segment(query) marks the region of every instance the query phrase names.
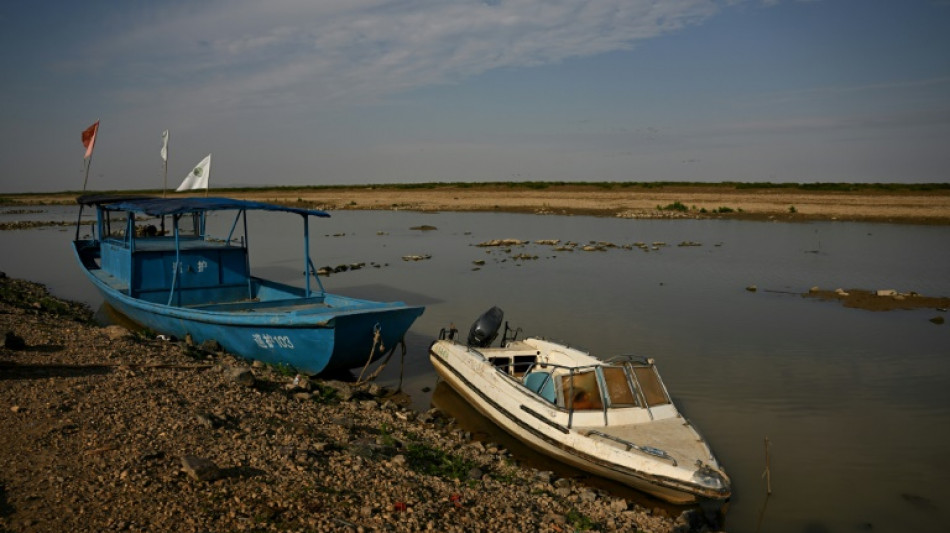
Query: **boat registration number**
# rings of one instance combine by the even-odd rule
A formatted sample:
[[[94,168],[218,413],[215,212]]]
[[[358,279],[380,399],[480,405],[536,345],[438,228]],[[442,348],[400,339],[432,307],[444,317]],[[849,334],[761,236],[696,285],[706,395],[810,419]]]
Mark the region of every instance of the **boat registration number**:
[[[291,340],[288,336],[278,336],[267,334],[256,334],[252,334],[252,338],[259,347],[266,349],[281,348],[294,349],[294,346]]]

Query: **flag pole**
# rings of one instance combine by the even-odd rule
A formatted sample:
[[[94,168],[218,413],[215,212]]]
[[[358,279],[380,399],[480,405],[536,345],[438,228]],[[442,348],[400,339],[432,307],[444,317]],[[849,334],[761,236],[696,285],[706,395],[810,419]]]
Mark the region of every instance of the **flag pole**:
[[[162,197],[165,198],[167,189],[167,179],[168,157],[168,143],[170,139],[170,135],[168,130],[165,130],[163,137],[163,148],[161,153],[163,160],[163,175],[164,179],[163,184],[163,193]]]
[[[205,190],[205,196],[207,199],[209,191],[210,187],[210,165]],[[209,154],[210,158],[211,154]]]
[[[92,154],[88,159],[84,159],[85,173],[84,182],[82,190],[82,193],[85,193],[87,186],[89,171],[91,166]]]

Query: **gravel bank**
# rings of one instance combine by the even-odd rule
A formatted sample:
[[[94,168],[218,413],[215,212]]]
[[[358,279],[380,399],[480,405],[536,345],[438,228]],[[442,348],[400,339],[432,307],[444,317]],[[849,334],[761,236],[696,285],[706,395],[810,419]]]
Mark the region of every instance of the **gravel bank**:
[[[577,482],[519,466],[506,450],[471,440],[451,420],[434,409],[420,414],[405,407],[405,397],[374,385],[357,388],[344,382],[296,379],[279,369],[250,365],[210,346],[196,347],[137,336],[117,326],[97,327],[86,307],[51,297],[43,286],[2,276],[0,282],[0,332],[6,334],[0,364],[0,531],[152,531],[562,531],[582,530],[671,532],[715,530],[696,509],[672,518],[660,510],[646,509]]]

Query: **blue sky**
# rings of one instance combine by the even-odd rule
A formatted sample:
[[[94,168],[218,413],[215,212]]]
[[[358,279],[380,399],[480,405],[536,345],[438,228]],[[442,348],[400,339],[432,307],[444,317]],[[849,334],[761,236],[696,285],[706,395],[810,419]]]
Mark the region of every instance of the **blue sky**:
[[[102,120],[88,184],[90,190],[162,188],[161,131],[170,130],[168,185],[174,188],[200,159],[213,152],[211,186],[299,185],[477,181],[757,181],[950,182],[950,0],[603,0],[584,2],[553,0],[326,0],[231,0],[140,2],[9,0],[0,4],[0,98],[0,192],[45,192],[82,189],[82,129]]]

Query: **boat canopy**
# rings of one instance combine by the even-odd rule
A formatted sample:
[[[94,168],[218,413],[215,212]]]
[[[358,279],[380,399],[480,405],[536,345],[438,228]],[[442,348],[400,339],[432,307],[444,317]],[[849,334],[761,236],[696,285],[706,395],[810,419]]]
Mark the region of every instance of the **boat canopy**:
[[[219,197],[199,197],[165,198],[125,195],[85,195],[77,198],[77,202],[83,205],[98,205],[108,210],[119,211],[128,211],[146,214],[151,216],[178,215],[210,211],[233,210],[254,210],[287,212],[299,214],[305,216],[330,217],[329,213],[321,210],[298,208],[260,202]]]

